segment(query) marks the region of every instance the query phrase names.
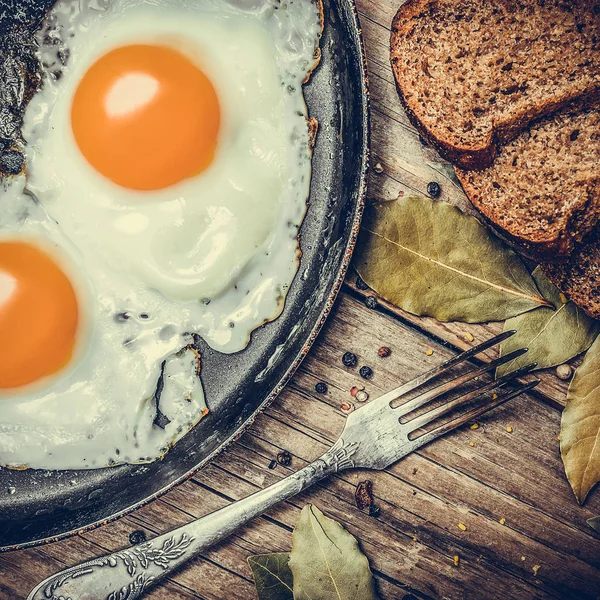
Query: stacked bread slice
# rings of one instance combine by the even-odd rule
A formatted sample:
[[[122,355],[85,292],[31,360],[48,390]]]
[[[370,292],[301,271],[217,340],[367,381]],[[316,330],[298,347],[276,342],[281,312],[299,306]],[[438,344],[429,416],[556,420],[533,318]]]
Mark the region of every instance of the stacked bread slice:
[[[498,233],[524,253],[544,263],[544,270],[557,285],[593,317],[600,318],[600,0],[408,0],[399,10],[392,25],[391,60],[399,95],[412,122],[443,156],[452,162],[469,199]]]
[[[600,111],[597,107],[583,108],[572,106],[553,116],[533,124],[516,138],[500,148],[493,165],[481,171],[469,171],[457,168],[456,173],[468,197],[485,218],[498,227],[527,253],[540,259],[554,260],[557,256],[569,256],[577,243],[593,229],[600,219]]]

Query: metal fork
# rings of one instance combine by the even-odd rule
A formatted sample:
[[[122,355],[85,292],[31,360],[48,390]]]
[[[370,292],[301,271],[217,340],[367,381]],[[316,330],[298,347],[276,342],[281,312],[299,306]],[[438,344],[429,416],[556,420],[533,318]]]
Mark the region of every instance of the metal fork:
[[[262,514],[275,504],[299,493],[320,480],[336,472],[355,467],[381,470],[425,444],[534,387],[539,381],[521,383],[499,395],[494,394],[484,402],[426,432],[421,429],[454,409],[483,397],[486,393],[504,386],[535,368],[534,363],[465,393],[421,415],[410,418],[410,414],[433,400],[458,389],[465,383],[525,353],[527,349],[518,350],[471,370],[399,404],[401,398],[474,356],[513,335],[515,331],[508,331],[456,356],[409,382],[372,401],[349,415],[339,439],[324,455],[302,469],[265,489],[147,542],[72,567],[47,578],[30,593],[27,600],[119,600],[140,598],[145,591],[192,558],[229,535],[251,519]]]

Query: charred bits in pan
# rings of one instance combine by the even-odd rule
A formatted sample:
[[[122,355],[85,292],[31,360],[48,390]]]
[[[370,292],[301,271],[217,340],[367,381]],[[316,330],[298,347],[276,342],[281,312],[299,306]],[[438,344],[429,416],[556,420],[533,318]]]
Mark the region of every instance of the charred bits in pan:
[[[0,15],[0,178],[21,173],[24,165],[23,151],[23,141],[20,129],[24,112],[30,100],[41,85],[41,73],[40,66],[35,54],[37,48],[33,42],[32,34],[39,26],[47,10],[53,5],[53,0],[21,0],[17,9],[10,10],[10,4]]]

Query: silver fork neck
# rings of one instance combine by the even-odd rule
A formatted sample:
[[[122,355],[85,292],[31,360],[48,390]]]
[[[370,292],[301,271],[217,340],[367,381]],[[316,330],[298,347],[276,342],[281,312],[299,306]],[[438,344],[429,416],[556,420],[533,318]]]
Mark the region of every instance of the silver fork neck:
[[[190,559],[226,537],[253,518],[262,514],[275,504],[299,493],[313,484],[333,473],[353,466],[351,459],[352,450],[345,447],[341,439],[322,456],[300,470],[266,488],[179,528],[137,546],[112,553],[65,570],[46,579],[32,591],[27,600],[57,600],[65,598],[72,600],[133,600],[139,598],[150,588]]]

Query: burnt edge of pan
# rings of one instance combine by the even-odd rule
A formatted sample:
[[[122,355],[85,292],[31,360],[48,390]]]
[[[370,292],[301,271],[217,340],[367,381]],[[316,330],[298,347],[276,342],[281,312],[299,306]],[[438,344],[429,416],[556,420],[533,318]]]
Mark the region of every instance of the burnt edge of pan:
[[[258,415],[264,411],[275,399],[287,384],[312,346],[331,311],[346,275],[357,239],[367,192],[367,177],[369,160],[370,126],[369,94],[366,55],[355,0],[334,0],[338,9],[349,21],[350,31],[346,31],[344,35],[351,38],[351,44],[358,54],[360,77],[361,122],[356,124],[362,135],[361,149],[356,154],[360,156],[361,169],[355,189],[356,201],[349,211],[353,215],[349,233],[340,237],[346,243],[330,290],[324,305],[298,352],[291,363],[267,396],[236,430],[216,448],[185,473],[173,480],[156,492],[104,518],[98,519],[79,527],[67,530],[56,535],[44,536],[33,540],[0,547],[0,552],[23,549],[61,540],[76,534],[86,532],[124,516],[160,497],[181,483],[189,479],[231,444],[240,438],[253,423]],[[325,10],[329,10],[329,1]]]

